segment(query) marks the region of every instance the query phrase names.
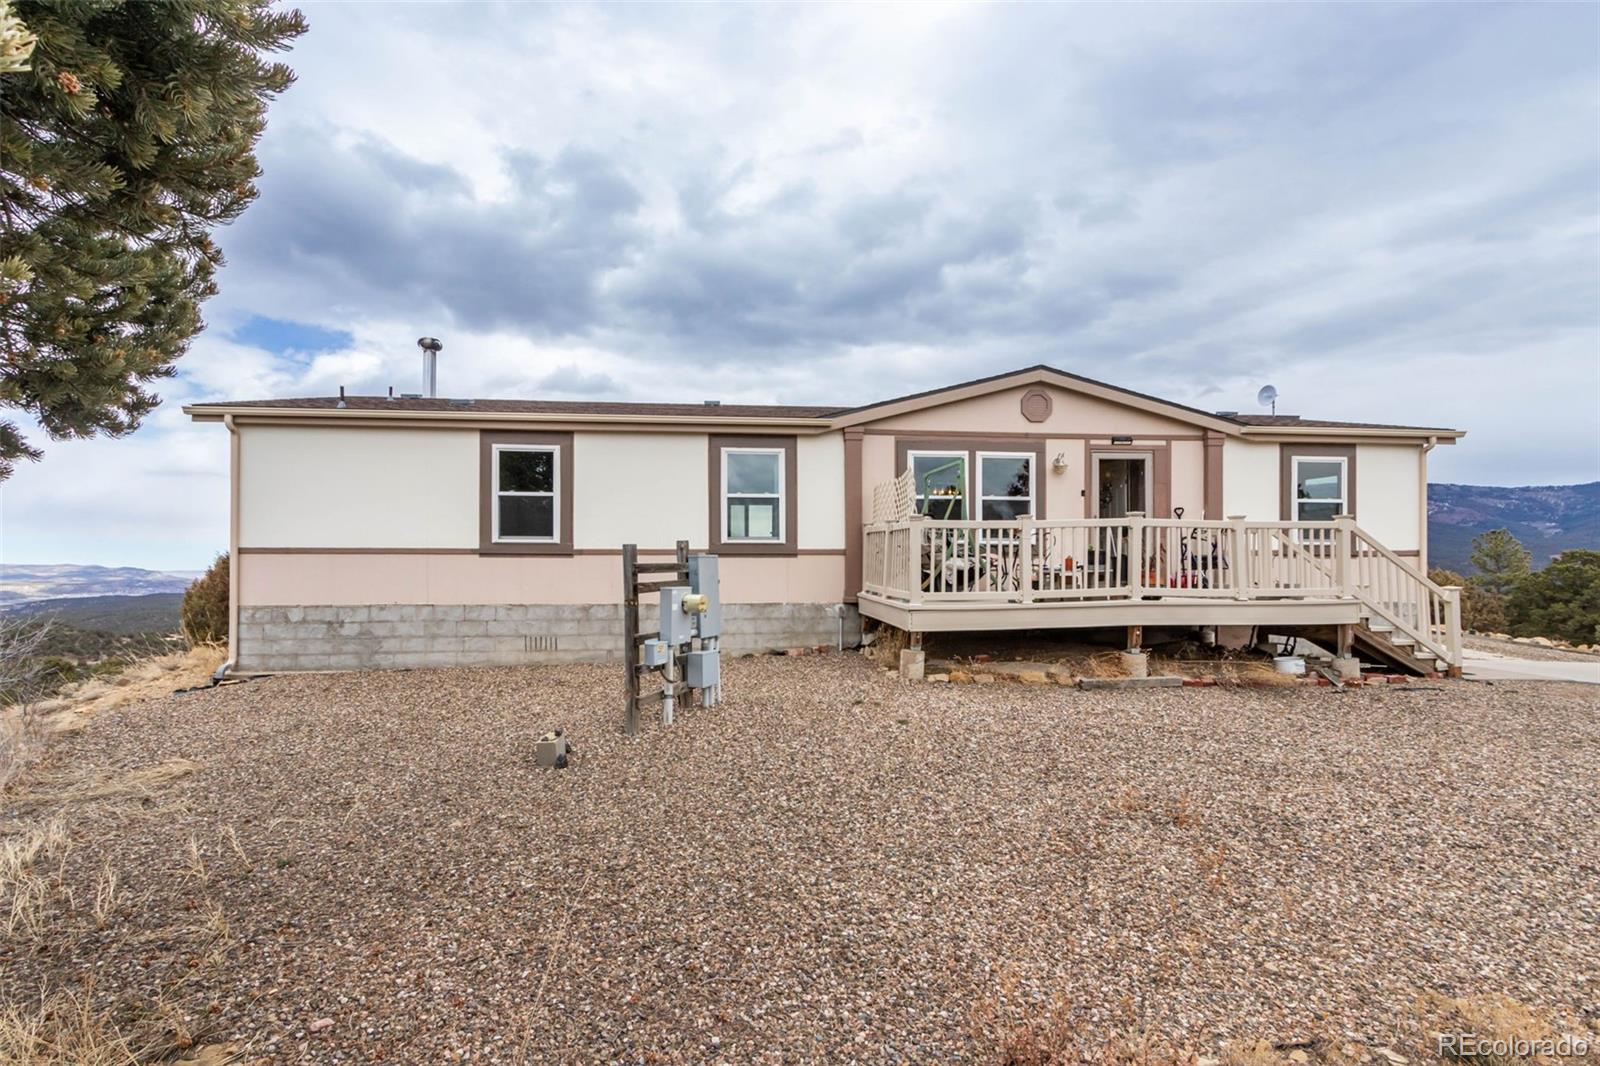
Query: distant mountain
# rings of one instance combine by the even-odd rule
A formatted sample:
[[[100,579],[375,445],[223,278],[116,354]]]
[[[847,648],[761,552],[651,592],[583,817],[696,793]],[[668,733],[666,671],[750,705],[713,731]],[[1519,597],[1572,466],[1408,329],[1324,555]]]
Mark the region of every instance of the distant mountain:
[[[0,614],[41,618],[76,629],[123,635],[176,633],[179,629],[180,608],[183,597],[181,591],[140,595],[85,596],[0,604]]]
[[[131,567],[109,567],[71,564],[37,565],[0,564],[0,604],[20,603],[49,599],[103,596],[136,596],[159,593],[182,593],[200,573],[155,571]]]
[[[1600,550],[1600,482],[1572,485],[1507,487],[1430,483],[1428,505],[1429,565],[1470,574],[1471,543],[1475,537],[1491,529],[1506,528],[1532,553],[1534,567],[1542,567],[1553,555],[1573,547]]]

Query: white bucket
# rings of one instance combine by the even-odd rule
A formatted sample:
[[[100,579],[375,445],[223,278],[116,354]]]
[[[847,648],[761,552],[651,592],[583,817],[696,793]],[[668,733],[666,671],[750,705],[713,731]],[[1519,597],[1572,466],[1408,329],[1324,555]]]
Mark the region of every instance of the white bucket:
[[[1306,662],[1303,657],[1295,656],[1278,656],[1273,658],[1273,665],[1276,672],[1288,675],[1303,676],[1306,672]]]

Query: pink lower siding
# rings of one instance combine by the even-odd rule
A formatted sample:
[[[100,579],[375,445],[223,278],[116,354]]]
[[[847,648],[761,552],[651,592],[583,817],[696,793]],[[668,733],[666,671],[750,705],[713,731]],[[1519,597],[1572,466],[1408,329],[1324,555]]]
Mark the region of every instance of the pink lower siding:
[[[254,553],[245,548],[240,557],[240,605],[251,606],[411,604],[465,605],[514,604],[607,604],[621,601],[621,562],[617,554],[554,557],[459,554]],[[843,553],[786,557],[722,557],[722,595],[726,603],[839,603],[846,593]]]

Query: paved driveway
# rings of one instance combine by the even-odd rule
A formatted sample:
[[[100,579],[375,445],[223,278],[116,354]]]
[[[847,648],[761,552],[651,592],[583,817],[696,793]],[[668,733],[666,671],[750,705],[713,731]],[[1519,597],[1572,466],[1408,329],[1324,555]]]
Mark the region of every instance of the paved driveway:
[[[1463,657],[1463,673],[1468,679],[1491,680],[1529,680],[1568,681],[1600,685],[1600,659],[1590,662],[1568,661],[1537,661],[1511,658],[1482,653],[1466,652]]]

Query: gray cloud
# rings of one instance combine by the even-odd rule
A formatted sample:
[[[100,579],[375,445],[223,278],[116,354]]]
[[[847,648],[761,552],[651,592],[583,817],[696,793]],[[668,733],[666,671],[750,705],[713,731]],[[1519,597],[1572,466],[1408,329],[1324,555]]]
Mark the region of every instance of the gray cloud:
[[[300,80],[274,107],[262,148],[262,198],[218,239],[230,258],[203,334],[166,390],[168,403],[134,439],[54,445],[44,467],[24,469],[7,487],[7,557],[200,565],[225,538],[226,501],[174,501],[189,471],[225,471],[226,448],[207,427],[188,427],[172,406],[187,399],[415,387],[417,334],[444,337],[443,388],[454,394],[858,403],[1040,361],[1207,407],[1250,409],[1259,384],[1275,382],[1289,411],[1326,417],[1451,423],[1472,431],[1463,445],[1434,453],[1435,476],[1458,481],[1546,482],[1600,477],[1600,106],[1600,12],[1591,5],[1298,5],[866,7],[318,5],[291,59]],[[93,499],[99,527],[137,531],[145,550],[60,538]],[[342,347],[294,353],[272,339],[301,333],[349,338]],[[166,514],[183,514],[188,541],[157,532]],[[401,59],[427,54],[431,76]]]

